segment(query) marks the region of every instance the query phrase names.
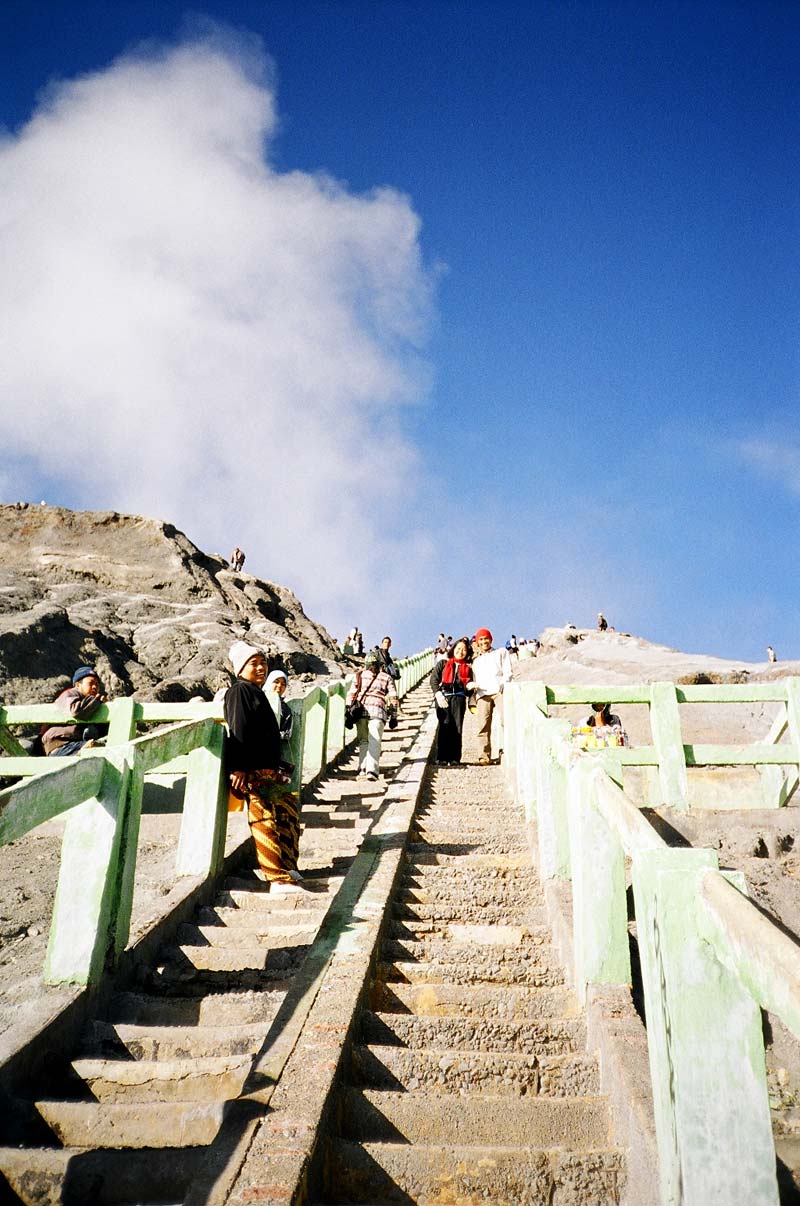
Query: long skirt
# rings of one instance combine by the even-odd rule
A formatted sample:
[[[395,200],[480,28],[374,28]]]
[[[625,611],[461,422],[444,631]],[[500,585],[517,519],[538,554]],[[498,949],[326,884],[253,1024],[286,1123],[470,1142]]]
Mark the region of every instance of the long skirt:
[[[248,772],[246,796],[248,821],[255,844],[258,863],[268,882],[291,882],[290,871],[297,871],[300,827],[299,818],[299,799],[296,793],[289,791],[285,785],[277,781],[277,773],[272,770],[267,769]]]
[[[466,708],[466,695],[456,695],[448,698],[446,709],[436,708],[439,724],[437,734],[437,762],[450,763],[460,762],[462,751],[462,735],[464,716]]]

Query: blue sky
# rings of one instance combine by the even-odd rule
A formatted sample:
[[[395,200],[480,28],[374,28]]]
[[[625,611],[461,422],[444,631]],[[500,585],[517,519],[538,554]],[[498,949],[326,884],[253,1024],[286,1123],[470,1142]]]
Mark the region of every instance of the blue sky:
[[[320,393],[303,443],[309,462],[277,434],[292,386],[264,419],[265,477],[279,464],[285,501],[265,494],[265,524],[246,530],[252,571],[296,587],[310,612],[336,632],[359,621],[370,639],[390,629],[403,649],[418,648],[443,628],[454,633],[488,623],[499,636],[532,634],[549,624],[590,624],[600,608],[618,628],[686,649],[760,661],[769,642],[781,657],[799,656],[797,547],[800,447],[798,411],[798,79],[800,8],[792,4],[462,3],[207,3],[192,10],[174,2],[35,3],[9,0],[0,8],[1,100],[7,152],[25,145],[23,176],[40,146],[57,158],[61,132],[78,128],[75,103],[42,135],[27,127],[49,82],[111,71],[117,58],[144,41],[154,61],[216,21],[240,63],[260,47],[272,64],[258,69],[278,113],[266,150],[273,181],[316,181],[326,173],[346,200],[365,204],[336,248],[336,298],[368,256],[372,277],[392,260],[392,243],[410,238],[390,303],[371,281],[352,293],[350,318],[384,358],[374,389],[383,402],[370,410],[355,358],[336,401],[347,433],[339,460],[327,452]],[[214,469],[215,518],[196,508],[197,484],[182,494],[154,458],[148,494],[110,473],[99,482],[41,455],[22,431],[6,445],[3,493],[81,506],[148,510],[174,522],[203,547],[215,548],[244,528],[226,509],[230,463]],[[325,502],[340,480],[354,507],[340,519],[353,541],[313,540],[331,520]],[[58,363],[38,384],[57,413],[80,388],[80,373],[60,391]],[[291,515],[326,463],[338,472],[308,504],[308,526],[291,529]],[[124,434],[118,424],[100,442],[106,461]],[[384,186],[394,191],[383,215],[371,200]],[[301,255],[317,237],[292,228]],[[35,317],[38,298],[33,287],[23,299]],[[176,439],[177,418],[158,437]],[[111,405],[131,414],[123,395]]]

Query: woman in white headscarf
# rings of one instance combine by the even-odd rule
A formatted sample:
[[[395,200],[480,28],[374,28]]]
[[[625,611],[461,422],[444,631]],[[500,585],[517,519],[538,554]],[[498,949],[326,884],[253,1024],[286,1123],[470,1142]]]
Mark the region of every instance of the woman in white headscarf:
[[[268,675],[264,687],[264,691],[268,701],[276,717],[282,741],[288,742],[291,738],[293,726],[293,713],[284,698],[287,688],[288,682],[286,673],[279,669],[273,671]]]

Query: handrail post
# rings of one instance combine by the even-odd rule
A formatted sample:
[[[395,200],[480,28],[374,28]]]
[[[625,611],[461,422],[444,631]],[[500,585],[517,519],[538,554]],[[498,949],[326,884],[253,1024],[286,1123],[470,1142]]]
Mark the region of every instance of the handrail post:
[[[330,684],[328,690],[328,711],[326,741],[326,760],[330,763],[340,754],[345,744],[345,730],[344,719],[346,691],[344,681],[337,681]]]
[[[298,793],[302,790],[304,766],[303,766],[305,743],[305,721],[304,698],[287,701],[293,713],[293,725],[290,746],[291,760],[294,764],[294,770],[289,789]]]
[[[526,820],[534,819],[536,812],[539,727],[547,717],[546,691],[542,683],[511,683],[508,689],[515,698],[513,726],[514,764],[511,781],[515,794],[524,807]]]
[[[569,878],[569,838],[567,814],[567,772],[558,759],[556,747],[559,742],[569,742],[570,722],[556,719],[539,722],[533,727],[537,737],[536,773],[536,793],[538,828],[539,868],[542,879]]]
[[[125,825],[130,767],[124,751],[108,749],[102,754],[91,754],[86,757],[103,757],[104,771],[97,795],[72,809],[67,819],[62,847],[61,861],[44,972],[45,983],[94,984],[100,979],[111,944],[119,901],[119,860]]]
[[[650,725],[657,756],[662,803],[666,806],[682,810],[689,809],[687,771],[681,731],[679,708],[675,685],[670,682],[651,683],[650,698]]]
[[[619,837],[596,809],[597,778],[598,768],[590,763],[586,755],[576,754],[568,772],[568,809],[573,892],[573,940],[576,994],[583,1005],[588,984],[631,985],[631,980],[624,851]]]
[[[736,977],[724,968],[701,935],[698,892],[702,872],[718,864],[715,852],[698,848],[643,851],[633,857],[633,873],[639,950],[641,959],[660,1172],[662,1206],[702,1206],[740,1202],[752,1206],[778,1206],[776,1168],[767,1089],[760,1007]]]
[[[195,875],[204,877],[215,874],[220,869],[224,849],[227,814],[226,808],[227,794],[223,780],[223,755],[224,733],[222,725],[214,723],[206,745],[197,747],[189,753],[183,812],[176,859],[176,872],[178,876]]]
[[[106,745],[112,746],[126,743],[136,736],[136,701],[131,697],[122,697],[109,702],[108,709],[110,718]]]

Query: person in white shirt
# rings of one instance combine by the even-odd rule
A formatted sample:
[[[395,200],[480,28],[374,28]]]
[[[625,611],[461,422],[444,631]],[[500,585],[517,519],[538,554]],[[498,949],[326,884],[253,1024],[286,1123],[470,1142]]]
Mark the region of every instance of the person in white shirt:
[[[485,765],[492,761],[491,740],[493,715],[496,708],[502,724],[502,693],[506,683],[512,680],[512,665],[510,653],[504,648],[492,649],[492,634],[486,627],[476,630],[474,643],[478,653],[473,662],[473,669],[476,686],[476,716],[478,723],[479,763]],[[497,756],[502,752],[502,738],[498,743]]]

